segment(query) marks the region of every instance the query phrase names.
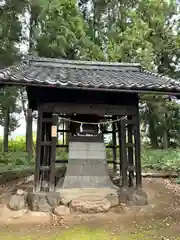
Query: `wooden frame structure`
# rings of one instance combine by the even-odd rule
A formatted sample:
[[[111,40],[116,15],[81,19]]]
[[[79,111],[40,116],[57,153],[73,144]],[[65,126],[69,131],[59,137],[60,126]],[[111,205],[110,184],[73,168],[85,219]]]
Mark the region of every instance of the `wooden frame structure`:
[[[56,159],[56,149],[61,148],[68,149],[68,142],[65,142],[65,136],[73,134],[71,129],[66,127],[64,122],[59,125],[58,119],[62,118],[71,118],[74,114],[79,115],[77,114],[97,115],[105,121],[112,122],[110,129],[112,130],[102,129],[101,135],[107,134],[112,136],[112,144],[106,146],[112,151],[112,159],[108,160],[108,164],[112,164],[115,171],[118,165],[122,176],[122,186],[127,187],[133,187],[133,178],[136,177],[136,187],[140,188],[142,183],[141,174],[140,147],[139,119],[138,94],[126,94],[126,96],[129,100],[128,104],[125,104],[127,100],[123,100],[124,96],[121,96],[121,101],[123,105],[117,102],[116,104],[103,104],[104,98],[106,96],[112,97],[112,95],[105,91],[102,95],[102,99],[99,103],[95,103],[97,99],[96,94],[92,97],[93,101],[87,98],[82,100],[83,103],[67,102],[72,97],[68,97],[66,101],[61,102],[61,100],[53,102],[50,96],[54,96],[56,91],[54,88],[49,91],[49,96],[45,102],[41,102],[37,104],[38,114],[36,153],[35,182],[34,192],[43,191],[42,182],[45,178],[49,185],[47,191],[54,191],[56,183],[55,178],[55,167],[56,163],[67,163],[68,159]],[[58,92],[63,94],[64,90],[67,96],[77,95],[80,102],[83,97],[85,91],[83,90],[75,91],[62,89]],[[32,93],[30,89],[29,90],[30,107],[35,100],[31,98],[37,98],[35,102],[37,102],[40,97]],[[58,133],[63,133],[63,139],[62,144],[58,144]],[[47,90],[42,88],[39,92],[43,95]],[[89,93],[85,93],[86,97]]]
[[[67,163],[67,159],[57,159],[55,151],[59,148],[64,148],[68,153],[68,136],[74,134],[72,127],[63,121],[59,122],[60,117],[72,119],[76,115],[86,115],[90,118],[97,115],[99,119],[110,120],[112,124],[111,129],[102,128],[101,134],[111,134],[112,138],[112,144],[107,146],[112,152],[112,158],[108,163],[113,165],[114,172],[119,167],[122,180],[121,186],[126,187],[135,187],[140,188],[142,185],[141,168],[140,151],[140,137],[139,114],[139,93],[147,93],[176,94],[180,94],[180,83],[172,79],[166,78],[157,74],[142,70],[140,64],[128,64],[76,61],[42,58],[31,58],[25,63],[11,67],[0,71],[0,83],[4,85],[21,85],[26,86],[28,95],[29,105],[27,119],[28,125],[28,137],[27,146],[30,158],[32,154],[31,148],[32,142],[32,111],[38,110],[36,153],[34,192],[45,191],[51,192],[55,191],[56,181],[55,175],[56,169],[56,163]],[[58,141],[58,134],[63,133],[63,140],[61,145]],[[47,181],[48,185],[45,190],[43,186],[43,181]],[[135,178],[135,185],[133,180]]]

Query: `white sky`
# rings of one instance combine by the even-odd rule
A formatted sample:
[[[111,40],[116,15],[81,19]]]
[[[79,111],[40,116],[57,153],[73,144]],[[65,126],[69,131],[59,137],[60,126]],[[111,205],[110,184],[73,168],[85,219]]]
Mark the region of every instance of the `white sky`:
[[[10,138],[16,138],[18,136],[25,136],[26,132],[26,124],[25,120],[24,115],[22,112],[21,114],[17,116],[17,119],[19,119],[19,123],[20,127],[19,127],[11,134]],[[37,126],[37,124],[35,120],[33,122],[33,132],[36,132]],[[0,135],[2,138],[4,131],[4,130],[2,126],[0,126]]]

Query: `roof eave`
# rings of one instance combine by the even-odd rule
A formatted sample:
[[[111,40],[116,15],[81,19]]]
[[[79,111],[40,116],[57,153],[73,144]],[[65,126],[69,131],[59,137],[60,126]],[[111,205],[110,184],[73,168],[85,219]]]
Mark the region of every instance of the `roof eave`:
[[[69,89],[79,90],[96,91],[117,92],[137,93],[142,94],[152,94],[171,95],[180,95],[180,89],[178,90],[173,88],[171,89],[162,88],[162,89],[153,88],[149,89],[141,88],[111,88],[103,87],[99,88],[93,87],[72,86],[65,86],[39,83],[38,84],[36,83],[21,81],[16,82],[12,81],[6,81],[4,82],[0,82],[0,85],[9,85],[24,86],[39,87],[50,88]]]

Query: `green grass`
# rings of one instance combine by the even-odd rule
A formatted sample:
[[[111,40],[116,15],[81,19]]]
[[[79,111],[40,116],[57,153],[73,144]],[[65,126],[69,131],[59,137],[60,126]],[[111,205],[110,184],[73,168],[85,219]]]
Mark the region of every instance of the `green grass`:
[[[35,239],[42,240],[122,240],[147,240],[166,239],[173,239],[180,240],[180,238],[171,236],[172,237],[162,238],[163,234],[161,231],[153,231],[155,230],[147,231],[138,231],[133,233],[133,232],[125,230],[119,230],[118,233],[109,232],[102,229],[96,229],[92,228],[92,229],[85,227],[77,227],[79,228],[74,228],[69,230],[61,231],[63,230],[56,231],[56,233],[51,232],[45,233],[40,232],[39,234],[37,233],[32,233],[16,234],[1,232],[0,234],[0,238],[4,240],[37,240]]]
[[[0,238],[4,240],[16,240],[14,239],[23,240],[32,240],[36,239],[43,240],[85,240],[107,240],[111,239],[114,240],[118,239],[110,233],[106,232],[105,230],[99,229],[93,229],[93,230],[86,228],[75,228],[71,230],[61,231],[61,233],[57,233],[35,234],[26,234],[23,236],[13,235],[5,233],[0,233]]]

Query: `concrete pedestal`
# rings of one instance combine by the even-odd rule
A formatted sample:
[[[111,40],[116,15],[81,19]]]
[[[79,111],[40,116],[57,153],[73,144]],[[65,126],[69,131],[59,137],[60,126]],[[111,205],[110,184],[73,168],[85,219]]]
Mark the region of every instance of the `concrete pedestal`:
[[[106,159],[106,148],[103,140],[96,136],[89,137],[87,136],[77,136],[70,139],[69,148],[69,160],[65,177],[64,182],[62,187],[65,188],[117,188],[111,181],[109,176],[108,167]]]

